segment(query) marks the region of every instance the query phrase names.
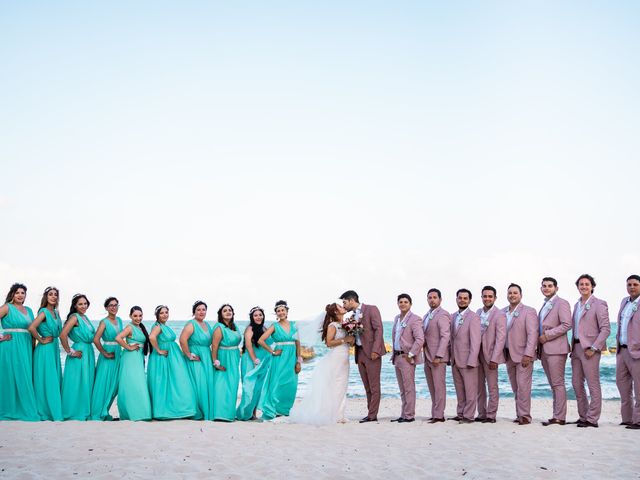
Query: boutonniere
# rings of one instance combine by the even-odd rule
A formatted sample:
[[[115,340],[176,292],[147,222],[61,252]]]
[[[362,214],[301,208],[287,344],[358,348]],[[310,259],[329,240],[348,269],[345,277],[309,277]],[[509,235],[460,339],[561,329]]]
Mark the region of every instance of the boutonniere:
[[[515,311],[513,314],[514,317],[518,317],[519,315],[519,311]]]
[[[464,324],[464,316],[462,315],[458,315],[458,325],[461,326]]]
[[[406,328],[407,324],[407,322],[406,321],[402,321],[400,324],[401,329],[402,328]]]
[[[632,312],[634,312],[635,313],[638,309],[637,303],[634,303],[632,308]]]
[[[587,303],[585,306],[585,310],[588,310],[586,311],[590,310],[591,306],[591,305]]]

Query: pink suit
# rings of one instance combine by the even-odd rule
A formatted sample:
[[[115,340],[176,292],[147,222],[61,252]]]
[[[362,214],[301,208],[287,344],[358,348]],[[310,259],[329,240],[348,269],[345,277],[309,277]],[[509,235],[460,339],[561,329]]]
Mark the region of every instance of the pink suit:
[[[637,308],[629,320],[627,327],[627,343],[623,345],[620,343],[620,339],[622,324],[622,313],[629,298],[628,296],[622,301],[618,317],[617,349],[616,360],[616,381],[621,399],[621,413],[622,421],[627,423],[640,424],[640,308]]]
[[[567,399],[565,380],[565,370],[567,357],[570,350],[567,333],[572,327],[572,321],[570,303],[556,295],[551,301],[552,308],[541,310],[539,316],[544,314],[540,334],[544,334],[548,340],[539,346],[539,355],[553,395],[553,418],[562,421],[566,421]]]
[[[538,319],[535,309],[520,303],[513,312],[513,320],[507,330],[507,340],[505,348],[508,374],[515,398],[517,417],[531,421],[530,409],[531,405],[531,396],[533,365],[536,355],[536,349],[538,342]],[[521,365],[523,356],[531,357],[531,362],[526,368]],[[502,310],[506,314],[510,308],[508,307]]]
[[[457,399],[457,416],[469,420],[473,420],[476,412],[478,389],[478,358],[482,342],[480,318],[475,312],[467,309],[463,316],[463,323],[458,326],[457,318],[458,313],[451,314],[451,358],[453,378]]]
[[[409,311],[401,321],[400,315],[395,317],[392,333],[392,341],[394,344],[394,350],[391,360],[395,367],[396,375],[401,395],[402,406],[401,417],[405,419],[415,419],[415,413],[416,396],[415,381],[415,365],[423,363],[422,347],[424,342],[424,334],[422,328],[422,318]],[[399,329],[401,329],[400,338],[399,337],[400,349],[398,353],[395,349],[395,339]],[[405,355],[411,354],[413,358],[412,364]]]
[[[379,310],[376,306],[361,304],[360,309],[361,314],[360,319],[363,325],[364,329],[363,333],[359,335],[361,345],[355,347],[355,360],[366,391],[367,398],[368,418],[373,419],[377,418],[381,396],[380,381],[382,358],[386,353],[383,337],[383,326]],[[375,361],[371,357],[372,353],[376,353],[380,356]]]
[[[446,363],[448,363],[450,355],[449,350],[451,331],[451,315],[439,306],[431,312],[431,318],[427,321],[429,314],[426,314],[423,319],[424,337],[424,364],[425,374],[432,402],[431,413],[432,418],[443,419],[446,403]],[[437,356],[441,359],[443,363],[435,364],[433,362]]]
[[[494,305],[489,311],[488,320],[488,324],[482,335],[482,342],[479,356],[478,379],[478,417],[483,418],[496,419],[497,411],[499,402],[498,369],[493,370],[489,368],[490,362],[497,364],[505,363],[504,348],[506,337],[506,315]],[[476,312],[479,317],[484,309],[480,309]]]

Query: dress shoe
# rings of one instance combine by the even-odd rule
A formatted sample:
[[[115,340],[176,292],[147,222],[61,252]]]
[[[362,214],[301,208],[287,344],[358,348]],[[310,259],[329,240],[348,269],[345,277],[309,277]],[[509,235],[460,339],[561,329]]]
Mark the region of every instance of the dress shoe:
[[[398,423],[410,423],[415,421],[415,419],[414,418],[410,419],[400,418],[398,421]]]
[[[591,427],[598,428],[598,424],[597,423],[593,423],[586,421],[584,422],[582,422],[577,425],[580,428],[584,428]]]
[[[373,422],[377,421],[377,418],[374,418],[372,419],[368,417],[365,417],[358,421],[360,422],[358,423],[362,423]]]
[[[473,420],[476,422],[484,422],[485,419],[486,421],[486,417],[477,417]]]
[[[583,420],[579,419],[575,421],[567,421],[566,424],[569,425],[574,424],[578,424],[583,422]]]
[[[443,418],[433,418],[429,419],[428,423],[432,424],[440,422],[445,422],[445,419]]]
[[[547,421],[542,423],[543,426],[558,425],[564,425],[567,423],[563,420],[555,419],[556,418],[552,418]]]
[[[531,420],[528,419],[524,417],[520,417],[518,421],[518,425],[526,425],[531,424]]]
[[[474,423],[474,419],[462,418],[459,420],[460,424],[467,424]]]
[[[630,422],[622,422],[618,425],[625,426],[629,426],[633,424]]]
[[[490,418],[486,418],[481,422],[484,423],[496,423],[496,419]]]
[[[403,420],[403,417],[399,417],[395,419],[390,420],[392,421],[390,422],[399,422]]]
[[[636,430],[640,430],[640,424],[631,424],[624,427],[627,429]]]
[[[456,417],[449,418],[448,420],[457,421],[459,421],[463,418],[459,416],[454,416]]]

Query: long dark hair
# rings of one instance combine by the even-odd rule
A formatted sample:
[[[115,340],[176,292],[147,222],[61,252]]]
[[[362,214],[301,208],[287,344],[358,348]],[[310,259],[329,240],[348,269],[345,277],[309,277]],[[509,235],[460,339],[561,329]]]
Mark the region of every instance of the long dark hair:
[[[48,295],[51,291],[55,290],[58,295],[58,303],[54,307],[54,318],[56,317],[56,313],[57,309],[59,302],[59,290],[55,287],[51,286],[49,287],[48,287],[44,290],[40,305],[40,309],[49,307],[48,306]],[[45,314],[43,321],[47,322],[46,321],[46,316]]]
[[[326,315],[322,327],[322,335],[321,337],[322,341],[326,341],[328,329],[329,324],[337,320],[338,306],[335,302],[331,304],[327,304],[325,308]]]
[[[13,298],[18,289],[22,289],[26,292],[27,292],[27,288],[24,284],[18,283],[14,283],[10,288],[10,289],[6,297],[6,303],[11,303],[13,302]]]
[[[143,347],[143,355],[146,355],[154,350],[149,340],[149,336],[146,328],[141,320],[139,326],[145,337],[145,341]],[[143,313],[141,306],[133,306],[130,310],[130,317],[134,311],[139,311]]]
[[[90,305],[90,302],[86,296],[87,295],[81,294],[75,294],[72,298],[72,300],[70,310],[67,316],[67,321],[73,314],[78,314],[77,305],[80,300],[84,298],[87,302],[87,307],[91,306]]]
[[[251,341],[253,345],[258,346],[258,341],[264,332],[265,330],[265,323],[266,319],[264,311],[261,307],[257,306],[251,309],[249,315],[250,319],[250,323],[249,325],[252,329],[252,337]],[[261,312],[263,316],[263,320],[261,324],[255,323],[254,317],[257,312]],[[242,350],[244,354],[246,347],[246,340],[243,340],[243,345]]]
[[[231,309],[232,313],[232,317],[229,325],[228,326],[231,330],[236,331],[237,329],[234,321],[235,313],[233,307],[229,304],[224,304],[218,309],[217,314],[217,318],[218,322],[224,324],[222,325],[226,325],[226,324],[223,319],[222,315],[222,311],[225,307],[229,307]]]

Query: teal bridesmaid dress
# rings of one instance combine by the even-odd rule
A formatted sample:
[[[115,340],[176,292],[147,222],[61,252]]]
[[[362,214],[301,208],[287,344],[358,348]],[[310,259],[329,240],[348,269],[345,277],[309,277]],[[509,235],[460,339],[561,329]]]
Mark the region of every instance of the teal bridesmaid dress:
[[[214,420],[218,420],[231,421],[235,420],[236,414],[237,395],[240,379],[240,352],[238,347],[242,339],[240,332],[232,330],[222,323],[218,322],[214,326],[213,332],[218,328],[222,333],[222,337],[218,349],[217,357],[223,367],[225,367],[225,371],[221,371],[214,368],[214,397],[213,404]]]
[[[190,378],[196,395],[196,412],[195,419],[213,420],[214,382],[214,370],[211,357],[212,330],[210,326],[205,323],[207,330],[206,332],[199,326],[197,321],[192,319],[190,322],[193,326],[193,333],[190,337],[188,343],[190,352],[200,357],[200,361],[194,361],[186,359]]]
[[[147,378],[154,419],[164,420],[186,418],[190,418],[196,416],[196,401],[195,392],[189,376],[185,358],[176,342],[176,334],[169,326],[156,322],[153,327],[159,326],[162,332],[156,337],[160,349],[169,352],[166,357],[158,354],[155,349],[150,355],[147,372]]]
[[[35,317],[30,307],[25,307],[27,314],[22,314],[13,304],[8,304],[8,312],[1,322],[4,334],[11,334],[11,339],[0,343],[0,420],[40,421],[33,384],[33,370],[32,337],[27,329]]]
[[[121,353],[122,349],[115,339],[117,335],[123,328],[122,320],[116,316],[118,327],[114,326],[112,322],[107,318],[100,320],[105,326],[101,339],[103,348],[106,352],[114,354],[114,358],[109,359],[100,354],[98,359],[91,403],[91,420],[112,420],[112,416],[108,413],[118,392],[118,385]]]
[[[256,408],[259,402],[263,384],[270,365],[271,355],[266,349],[254,344],[253,347],[255,357],[261,361],[256,367],[251,359],[246,349],[241,357],[242,398],[236,412],[236,419],[244,421],[252,419]]]
[[[65,362],[62,393],[62,412],[64,420],[89,420],[91,413],[91,401],[95,370],[95,356],[92,341],[95,333],[95,329],[87,317],[79,314],[74,314],[77,318],[77,325],[72,328],[69,337],[74,343],[70,346],[74,350],[82,352],[82,357],[78,358],[67,355]]]
[[[269,420],[281,415],[288,416],[295,399],[298,381],[298,377],[294,370],[297,359],[295,342],[297,331],[295,322],[290,322],[290,329],[287,333],[279,323],[274,324],[274,332],[271,337],[274,342],[271,347],[275,350],[282,349],[282,354],[278,356],[272,356],[269,369],[264,382],[259,407],[262,411],[262,419]]]
[[[126,339],[129,345],[140,345],[140,349],[133,351],[123,349],[120,362],[119,383],[117,397],[117,404],[121,420],[141,421],[146,420],[151,420],[152,414],[150,398],[145,373],[143,346],[146,340],[145,336],[141,329],[132,323],[129,324],[132,330],[132,336]]]
[[[62,329],[62,323],[57,309],[53,315],[48,308],[41,308],[37,314],[44,313],[46,319],[40,323],[37,329],[38,333],[41,337],[53,337],[53,341],[46,344],[37,343],[34,353],[33,377],[38,413],[41,420],[62,421],[62,371],[60,357],[59,336]]]

